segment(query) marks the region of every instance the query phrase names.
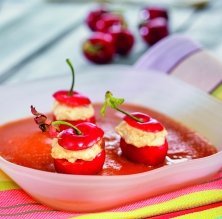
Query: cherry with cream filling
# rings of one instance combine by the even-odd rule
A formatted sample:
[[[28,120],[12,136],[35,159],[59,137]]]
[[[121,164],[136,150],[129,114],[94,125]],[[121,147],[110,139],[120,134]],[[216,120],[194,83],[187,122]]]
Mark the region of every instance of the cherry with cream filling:
[[[168,148],[168,144],[166,138],[167,133],[164,127],[157,120],[152,118],[148,115],[138,112],[129,114],[118,107],[124,102],[124,99],[114,97],[111,92],[107,91],[106,94],[105,102],[101,110],[101,112],[104,116],[106,109],[108,106],[126,115],[125,116],[122,121],[116,128],[117,133],[121,135],[120,146],[122,151],[122,155],[128,159],[134,162],[141,163],[152,166],[160,165],[164,162],[167,152]]]
[[[82,122],[90,122],[95,123],[94,109],[93,108],[91,102],[89,98],[83,95],[78,92],[73,90],[74,88],[75,78],[74,69],[69,59],[66,60],[66,61],[70,68],[72,73],[72,82],[70,90],[60,90],[54,93],[53,96],[55,100],[53,109],[54,119],[57,120],[62,120],[70,123],[74,125],[75,125]],[[67,127],[62,126],[59,128],[64,129]],[[84,114],[80,113],[84,111]]]
[[[93,123],[85,122],[79,124],[75,126],[71,124],[64,121],[49,121],[45,115],[38,112],[36,110],[32,105],[31,107],[31,111],[35,118],[36,123],[43,132],[49,131],[51,135],[52,139],[52,147],[51,154],[54,160],[54,165],[57,172],[62,173],[71,174],[88,175],[92,175],[96,174],[102,170],[103,165],[105,161],[105,155],[104,142],[103,138],[104,134],[103,130],[94,124]],[[60,125],[65,125],[70,128],[60,131]]]

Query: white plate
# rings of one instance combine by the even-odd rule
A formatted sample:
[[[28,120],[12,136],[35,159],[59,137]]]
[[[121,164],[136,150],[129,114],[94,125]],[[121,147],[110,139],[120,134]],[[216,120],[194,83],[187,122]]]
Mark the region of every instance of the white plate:
[[[89,95],[92,100],[97,102],[103,100],[105,91],[110,89],[115,94],[126,98],[126,102],[135,103],[153,108],[168,115],[190,127],[208,139],[218,148],[219,153],[203,158],[163,167],[147,172],[124,176],[79,176],[51,173],[32,169],[13,164],[0,157],[0,168],[5,172],[19,185],[34,198],[42,203],[57,209],[82,212],[93,211],[99,211],[149,197],[197,183],[199,183],[215,174],[222,166],[221,152],[222,148],[221,121],[222,123],[222,103],[193,87],[174,78],[160,74],[157,72],[139,72],[132,68],[121,66],[111,66],[107,67],[93,68],[76,76],[76,90]],[[50,111],[52,104],[52,99],[51,95],[57,90],[70,87],[70,76],[42,81],[38,81],[21,85],[15,86],[0,87],[0,102],[1,108],[0,121],[2,123],[30,115],[29,108],[31,104],[35,105],[39,110],[47,112]]]

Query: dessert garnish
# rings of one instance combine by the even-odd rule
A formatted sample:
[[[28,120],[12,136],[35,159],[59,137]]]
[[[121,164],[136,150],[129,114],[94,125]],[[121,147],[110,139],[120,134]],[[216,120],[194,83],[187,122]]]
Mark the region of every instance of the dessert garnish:
[[[51,137],[53,137],[52,142],[52,146],[51,155],[54,161],[54,165],[57,172],[62,173],[72,174],[87,175],[91,175],[96,174],[101,171],[105,160],[105,156],[104,143],[103,137],[104,133],[103,130],[94,124],[93,123],[85,122],[80,123],[75,126],[65,121],[50,121],[47,116],[39,112],[31,105],[31,113],[35,116],[34,120],[42,131],[44,132],[48,131],[52,133]],[[66,125],[67,128],[61,131],[60,130],[60,125]]]
[[[55,99],[53,110],[53,115],[54,113],[55,120],[63,120],[72,124],[75,125],[84,121],[90,122],[94,123],[95,121],[94,111],[93,107],[89,98],[85,96],[74,90],[75,80],[75,74],[73,66],[70,60],[66,58],[66,61],[71,70],[72,76],[72,81],[70,90],[60,90],[54,93],[53,96]]]
[[[167,152],[168,148],[168,144],[166,138],[167,132],[161,123],[155,119],[146,114],[139,112],[128,113],[118,107],[124,103],[124,99],[114,97],[110,91],[107,91],[105,95],[105,101],[100,111],[102,115],[105,115],[106,109],[108,107],[115,109],[125,115],[122,122],[116,127],[116,131],[121,137],[120,143],[120,147],[122,151],[122,155],[128,159],[134,162],[143,163],[152,166],[160,165],[164,162]]]

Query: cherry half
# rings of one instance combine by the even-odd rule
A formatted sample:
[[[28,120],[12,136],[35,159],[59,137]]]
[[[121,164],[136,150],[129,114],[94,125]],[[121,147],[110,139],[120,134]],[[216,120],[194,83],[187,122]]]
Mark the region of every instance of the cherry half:
[[[158,132],[164,130],[164,128],[161,123],[156,120],[157,119],[152,118],[148,115],[143,113],[137,112],[135,112],[130,114],[134,116],[134,117],[138,118],[142,121],[141,122],[137,121],[131,117],[127,116],[124,117],[124,121],[126,121],[129,126],[130,124],[130,126],[141,130],[147,132],[154,132],[152,133]]]
[[[121,137],[120,143],[120,147],[122,151],[122,155],[126,157],[127,159],[137,163],[141,163],[152,166],[156,166],[162,164],[164,161],[167,154],[168,148],[168,144],[166,140],[164,144],[159,146],[146,146],[138,148],[133,145],[126,143],[124,139],[122,138]]]
[[[75,127],[82,133],[80,134],[76,133],[76,131],[75,130],[71,128],[61,131],[58,136],[58,141],[59,145],[68,150],[81,150],[86,149],[90,147],[100,140],[101,140],[104,134],[103,130],[94,124],[92,123],[86,122],[82,122],[84,123],[77,124]]]

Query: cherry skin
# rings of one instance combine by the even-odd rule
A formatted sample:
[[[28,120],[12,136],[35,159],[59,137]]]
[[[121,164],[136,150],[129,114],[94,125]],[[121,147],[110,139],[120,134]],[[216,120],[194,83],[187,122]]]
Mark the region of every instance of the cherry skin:
[[[54,159],[54,163],[56,171],[60,173],[72,174],[87,175],[91,175],[96,174],[101,171],[105,160],[104,140],[102,139],[104,134],[103,130],[98,127],[94,124],[86,122],[79,124],[75,126],[81,131],[81,134],[77,134],[74,130],[70,128],[63,131],[59,133],[58,138],[58,144],[62,147],[68,150],[77,151],[89,148],[99,141],[102,141],[101,146],[103,149],[94,159],[90,161],[86,161],[79,159],[72,163],[65,159]]]
[[[103,64],[111,62],[114,56],[115,52],[114,44],[113,43],[113,39],[111,35],[112,34],[96,32],[90,38],[84,42],[83,47],[83,53],[84,55],[88,60],[97,64]]]
[[[169,18],[167,9],[162,7],[156,6],[150,6],[152,7],[147,7],[142,9],[140,13],[140,16],[143,21],[145,21],[156,18],[161,17],[166,19],[167,21]]]
[[[104,13],[96,23],[96,31],[101,32],[105,32],[105,33],[109,32],[110,28],[112,28],[114,26],[124,26],[124,20],[122,16],[110,13],[106,13],[105,15]]]
[[[126,157],[127,159],[137,163],[141,163],[152,166],[156,166],[162,164],[164,161],[167,154],[168,146],[167,140],[163,145],[159,146],[146,146],[139,148],[135,147],[134,145],[128,144],[127,144],[123,138],[121,138],[120,143],[120,147],[122,151],[122,155]]]
[[[139,148],[133,145],[126,143],[124,139],[122,138],[121,137],[120,145],[122,152],[123,156],[124,156],[128,159],[134,162],[141,163],[152,166],[155,166],[163,163],[167,154],[168,146],[166,139],[165,140],[164,144],[159,146],[155,146],[143,145],[145,146]],[[154,133],[159,132],[164,130],[164,128],[162,124],[148,115],[143,113],[137,112],[135,112],[130,114],[141,120],[143,122],[139,122],[128,116],[125,116],[124,119],[125,122],[132,127],[146,132],[152,132]]]
[[[82,133],[81,135],[77,134],[76,134],[74,130],[69,128],[70,129],[63,130],[63,131],[59,133],[58,138],[59,136],[58,141],[59,145],[68,150],[79,150],[86,149],[90,147],[100,140],[101,140],[104,134],[103,130],[94,124],[92,123],[86,122],[82,122],[84,123],[77,124],[76,126]]]
[[[152,118],[148,115],[143,113],[137,112],[132,113],[130,114],[141,120],[143,121],[141,122],[135,121],[135,120],[128,116],[126,116],[124,117],[124,121],[129,125],[134,128],[140,129],[140,130],[148,132],[158,132],[164,130],[164,128],[162,124],[155,119]]]
[[[64,159],[54,159],[54,164],[55,168],[58,173],[72,174],[81,175],[94,175],[98,173],[102,170],[103,165],[105,161],[105,150],[101,150],[103,151],[99,154],[91,161],[78,160],[73,163],[71,163],[68,161]]]
[[[116,53],[121,55],[124,56],[129,54],[132,49],[133,46],[135,41],[134,35],[128,30],[120,27],[115,27],[115,26],[111,28],[110,32],[112,35],[116,51]]]
[[[156,18],[151,20],[146,23],[142,24],[139,29],[140,34],[144,41],[149,45],[153,45],[159,41],[160,40],[169,35],[169,31],[168,27],[167,20],[163,18]]]
[[[91,104],[91,102],[89,98],[75,91],[73,91],[71,95],[69,95],[69,91],[65,90],[61,90],[54,93],[53,96],[58,102],[64,104],[68,106],[73,107],[83,106]]]
[[[98,9],[91,11],[87,16],[86,21],[85,21],[87,25],[92,31],[96,31],[97,30],[96,28],[96,24],[99,19],[101,19],[101,16],[106,13],[108,13],[108,11],[104,8],[98,8]]]

